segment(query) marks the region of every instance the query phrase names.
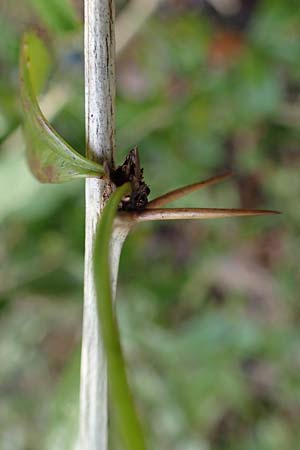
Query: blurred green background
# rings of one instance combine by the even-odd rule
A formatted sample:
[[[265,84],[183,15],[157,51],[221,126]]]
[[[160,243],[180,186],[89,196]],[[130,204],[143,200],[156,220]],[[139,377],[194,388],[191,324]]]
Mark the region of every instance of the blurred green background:
[[[140,5],[151,0],[117,1],[119,50],[117,62],[117,161],[119,165],[132,145],[139,144],[146,179],[153,196],[229,169],[236,173],[233,179],[190,196],[178,205],[187,206],[269,208],[283,210],[283,216],[198,222],[156,223],[139,226],[128,239],[121,260],[118,294],[118,311],[130,377],[153,450],[298,450],[300,443],[300,325],[299,278],[300,176],[300,8],[298,0],[164,0],[157,6],[133,36]],[[82,0],[0,0],[0,363],[0,450],[42,450],[71,449],[77,434],[78,395],[83,275],[84,231],[84,181],[78,181],[60,185],[40,185],[31,176],[24,161],[24,145],[19,128],[20,114],[18,87],[18,49],[22,32],[30,28],[37,30],[52,50],[54,61],[52,74],[43,105],[57,130],[77,149],[84,149],[84,112]],[[110,445],[113,450],[120,449],[115,434]]]

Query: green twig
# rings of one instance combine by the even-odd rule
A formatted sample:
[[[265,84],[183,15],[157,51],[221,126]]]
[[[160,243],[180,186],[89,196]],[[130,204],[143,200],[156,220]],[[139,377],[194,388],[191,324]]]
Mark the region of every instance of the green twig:
[[[118,206],[122,198],[130,192],[130,185],[127,183],[117,189],[110,198],[104,210],[98,227],[97,232],[94,250],[94,274],[99,318],[101,325],[101,331],[107,360],[110,400],[112,408],[117,420],[117,424],[125,450],[146,450],[145,440],[140,421],[136,412],[127,378],[124,358],[121,346],[117,321],[114,312],[112,299],[110,266],[109,261],[110,243],[112,235],[114,219],[116,215]]]

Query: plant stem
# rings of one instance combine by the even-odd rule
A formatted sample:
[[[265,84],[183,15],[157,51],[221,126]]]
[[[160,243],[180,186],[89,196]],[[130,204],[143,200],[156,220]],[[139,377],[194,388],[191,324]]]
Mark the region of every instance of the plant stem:
[[[93,274],[93,251],[96,228],[104,205],[105,199],[111,188],[108,181],[93,178],[86,180],[86,231],[85,254],[84,295],[81,374],[80,403],[80,450],[107,450],[108,442],[107,382],[106,363],[97,315],[97,304]],[[85,0],[85,38],[84,43],[85,65],[85,88],[87,156],[92,159],[101,163],[107,162],[111,164],[114,158],[115,144],[115,122],[114,115],[115,93],[115,71],[114,0]],[[116,248],[117,256],[120,252],[118,246],[123,245],[120,240]],[[113,271],[118,271],[116,260],[114,261]]]
[[[122,444],[122,448],[129,450],[146,450],[146,445],[143,430],[135,407],[127,377],[124,358],[119,333],[118,325],[116,316],[113,306],[113,295],[111,287],[110,259],[111,249],[110,244],[115,226],[115,218],[118,206],[123,196],[131,192],[130,184],[126,183],[117,189],[110,198],[104,211],[98,229],[95,244],[94,265],[96,290],[98,297],[98,309],[104,345],[106,351],[109,383],[110,404],[114,414]]]

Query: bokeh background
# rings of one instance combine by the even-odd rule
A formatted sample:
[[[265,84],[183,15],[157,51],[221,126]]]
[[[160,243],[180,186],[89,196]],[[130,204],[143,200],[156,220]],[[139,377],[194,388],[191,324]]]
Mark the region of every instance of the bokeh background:
[[[300,176],[300,7],[297,0],[165,0],[160,3],[148,0],[118,1],[117,116],[118,164],[133,145],[139,144],[145,175],[153,196],[229,169],[235,172],[233,179],[190,196],[177,204],[187,206],[272,208],[284,211],[282,216],[198,222],[154,223],[139,226],[128,239],[121,260],[118,294],[118,311],[131,382],[153,450],[297,450],[300,444],[300,325],[299,278]],[[19,127],[21,118],[18,88],[18,49],[22,32],[33,27],[47,41],[55,63],[42,105],[58,131],[77,149],[84,151],[84,112],[82,0],[0,0],[0,396],[0,450],[51,450],[71,448],[77,433],[78,393],[82,306],[84,236],[84,181],[78,181],[60,185],[40,185],[33,179],[24,162],[24,144]],[[111,450],[119,449],[117,436],[113,433]]]

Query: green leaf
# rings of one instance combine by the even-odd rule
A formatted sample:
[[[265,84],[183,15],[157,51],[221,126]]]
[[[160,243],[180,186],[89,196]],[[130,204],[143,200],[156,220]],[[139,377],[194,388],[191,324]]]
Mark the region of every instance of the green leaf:
[[[91,177],[99,177],[104,174],[102,166],[84,157],[74,150],[51,126],[42,113],[37,100],[37,96],[47,77],[50,64],[50,59],[47,51],[41,40],[37,36],[32,33],[28,33],[24,37],[22,42],[20,60],[20,71],[21,97],[24,119],[24,132],[26,144],[26,153],[30,168],[33,174],[40,182],[49,183],[58,183],[68,181],[76,178]]]
[[[24,61],[27,60],[27,67],[23,69],[28,71],[28,79],[30,80],[35,97],[38,96],[44,87],[45,82],[49,74],[50,69],[51,65],[51,59],[49,54],[46,48],[40,39],[33,33],[29,33],[24,36],[22,50],[24,53]]]
[[[145,440],[140,422],[135,409],[126,374],[125,364],[121,346],[117,321],[114,312],[112,301],[112,297],[109,254],[113,227],[113,222],[116,215],[118,206],[123,196],[130,192],[130,185],[127,183],[117,189],[110,198],[103,212],[102,217],[97,230],[94,252],[94,273],[97,298],[98,311],[102,334],[107,360],[110,395],[110,399],[123,445],[126,450],[146,450]]]

